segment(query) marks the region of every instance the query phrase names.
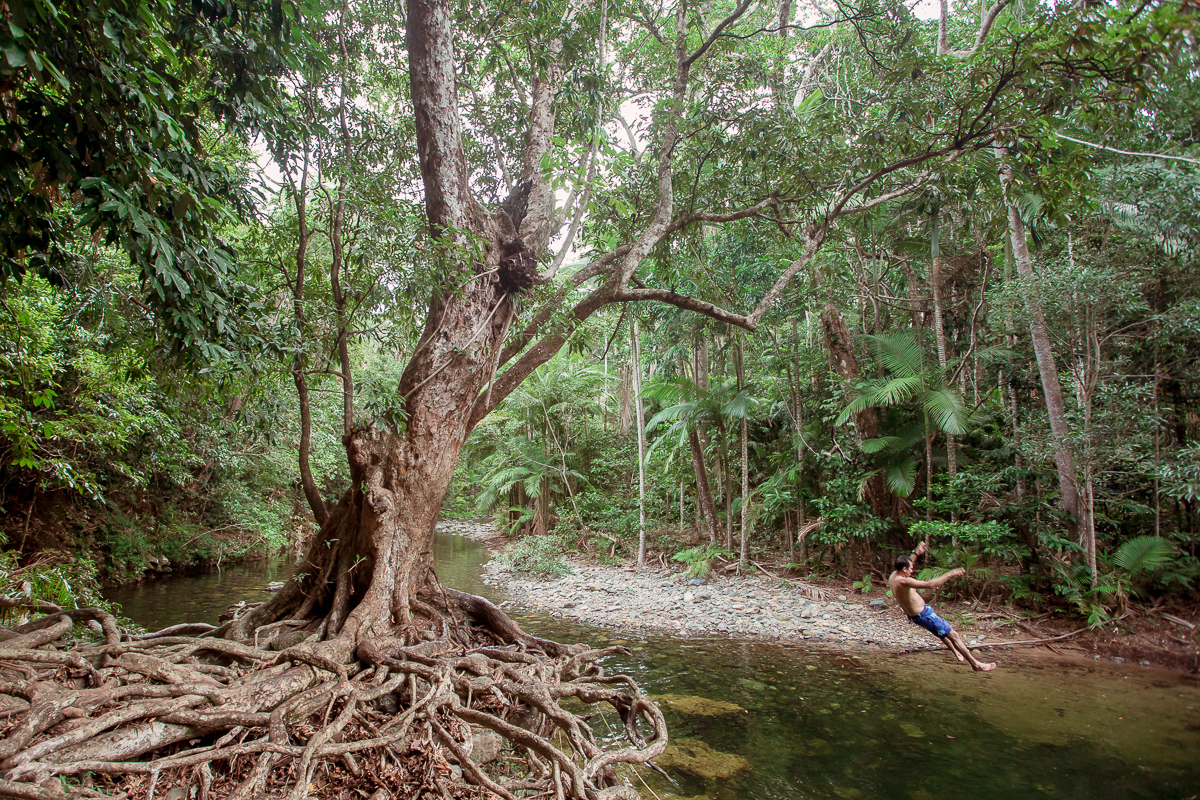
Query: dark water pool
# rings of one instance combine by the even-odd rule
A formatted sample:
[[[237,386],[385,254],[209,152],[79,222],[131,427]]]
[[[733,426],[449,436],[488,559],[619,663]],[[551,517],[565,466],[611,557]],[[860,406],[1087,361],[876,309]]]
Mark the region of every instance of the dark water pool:
[[[637,778],[643,797],[782,800],[794,798],[938,800],[957,798],[1146,798],[1184,800],[1200,796],[1200,683],[1177,675],[1042,658],[1036,654],[996,653],[1002,667],[989,675],[977,675],[935,652],[898,656],[867,650],[851,652],[723,639],[652,638],[563,622],[547,615],[516,612],[515,616],[526,630],[558,640],[627,643],[633,655],[608,659],[606,669],[630,674],[652,694],[717,699],[741,709],[710,716],[666,710],[674,751],[667,759],[671,781],[651,772]],[[211,622],[236,599],[261,600],[267,583],[290,574],[290,565],[282,562],[227,570],[218,575],[173,578],[110,594],[133,620],[152,628],[199,619]],[[439,535],[434,546],[438,573],[445,584],[501,600],[504,591],[484,586],[479,576],[488,553],[481,545],[458,536]],[[602,735],[617,737],[618,720],[611,714],[595,719]]]

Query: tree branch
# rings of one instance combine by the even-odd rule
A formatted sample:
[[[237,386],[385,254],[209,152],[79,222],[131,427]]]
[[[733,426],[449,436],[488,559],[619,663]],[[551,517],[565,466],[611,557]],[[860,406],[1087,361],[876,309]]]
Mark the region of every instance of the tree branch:
[[[1128,156],[1174,160],[1195,164],[1200,164],[1200,159],[1183,156],[1176,156],[1158,153],[1134,151],[1127,151],[1104,145],[1081,140],[1055,131],[1054,135],[1065,140],[1101,150]]]

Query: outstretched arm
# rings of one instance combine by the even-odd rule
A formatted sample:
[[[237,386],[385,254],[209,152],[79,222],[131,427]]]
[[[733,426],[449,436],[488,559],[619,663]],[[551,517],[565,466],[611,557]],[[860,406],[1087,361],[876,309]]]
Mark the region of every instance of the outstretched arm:
[[[935,588],[940,586],[952,578],[964,575],[966,571],[962,568],[956,568],[938,577],[928,581],[924,581],[902,577],[898,578],[901,585],[917,589],[924,589]]]

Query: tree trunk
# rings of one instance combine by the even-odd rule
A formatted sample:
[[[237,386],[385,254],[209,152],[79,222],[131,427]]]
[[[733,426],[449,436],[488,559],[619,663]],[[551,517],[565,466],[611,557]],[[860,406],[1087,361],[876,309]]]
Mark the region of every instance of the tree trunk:
[[[739,569],[744,572],[746,568],[747,557],[750,496],[749,490],[748,447],[748,408],[742,417],[740,427],[741,481],[741,489],[742,505],[740,517],[740,534]],[[742,341],[738,335],[735,352],[737,385],[739,394],[745,391],[745,379],[744,356]]]
[[[715,515],[715,508],[707,471],[703,458],[703,452],[698,435],[695,430],[690,430],[688,434],[689,448],[691,455],[693,468],[697,483],[697,502],[703,517],[704,523],[707,527],[710,545],[716,543],[717,521]]]
[[[301,424],[300,439],[298,445],[298,463],[303,493],[318,525],[324,525],[328,518],[328,512],[312,474],[310,462],[312,423],[311,410],[305,360],[299,341],[291,365],[292,376],[297,390]],[[296,274],[292,286],[294,319],[302,336],[305,329],[305,318],[303,300],[306,280],[307,252],[310,235],[308,226],[306,198],[308,165],[308,151],[305,147],[299,186],[295,184],[290,175],[286,175],[296,209],[299,232],[295,258]]]
[[[637,560],[637,567],[642,569],[645,565],[646,532],[645,497],[645,422],[643,408],[641,373],[642,368],[640,356],[640,335],[638,322],[635,317],[631,330],[632,359],[638,452],[639,502],[639,538]]]
[[[999,171],[1001,183],[1004,190],[1010,238],[1018,273],[1026,283],[1024,297],[1030,320],[1030,334],[1045,398],[1048,418],[1052,434],[1058,480],[1063,506],[1067,516],[1066,525],[1069,534],[1073,537],[1077,536],[1080,511],[1075,465],[1069,442],[1070,435],[1058,372],[1042,306],[1031,283],[1034,277],[1032,261],[1025,235],[1024,224],[1010,195],[1013,173],[1005,148],[998,147],[995,151],[1000,162]]]
[[[932,221],[931,243],[930,287],[934,308],[934,329],[939,365],[944,378],[948,362],[948,350],[944,325],[944,316],[941,287],[942,281],[941,271],[942,259],[940,251],[940,214],[935,214]],[[952,481],[956,473],[956,444],[954,434],[946,433],[948,468],[948,478]]]
[[[410,624],[412,595],[428,580],[435,524],[462,445],[473,426],[471,408],[488,382],[513,313],[510,297],[533,284],[528,272],[536,267],[527,244],[514,235],[521,223],[504,210],[487,212],[470,197],[455,87],[453,39],[445,7],[437,0],[410,0],[407,31],[410,75],[427,215],[438,247],[434,255],[448,274],[476,276],[433,293],[424,330],[397,389],[405,422],[402,430],[354,429],[344,436],[352,483],[310,546],[300,573],[268,602],[238,619],[229,634],[244,639],[258,626],[286,618],[317,618],[320,638],[340,637],[349,645],[365,636],[390,634],[393,624]],[[468,235],[486,245],[482,252],[468,241]]]

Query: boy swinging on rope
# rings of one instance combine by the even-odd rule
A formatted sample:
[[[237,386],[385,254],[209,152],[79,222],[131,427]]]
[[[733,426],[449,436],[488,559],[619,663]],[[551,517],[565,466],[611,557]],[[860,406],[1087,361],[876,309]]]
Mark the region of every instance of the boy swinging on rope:
[[[922,540],[911,555],[901,555],[896,558],[894,571],[888,579],[888,585],[900,607],[904,610],[911,622],[937,636],[960,661],[967,661],[975,671],[992,671],[997,664],[979,662],[972,654],[960,635],[925,602],[917,590],[936,588],[954,577],[965,574],[965,569],[957,568],[930,581],[922,581],[914,578],[914,562],[927,551],[927,544]]]

